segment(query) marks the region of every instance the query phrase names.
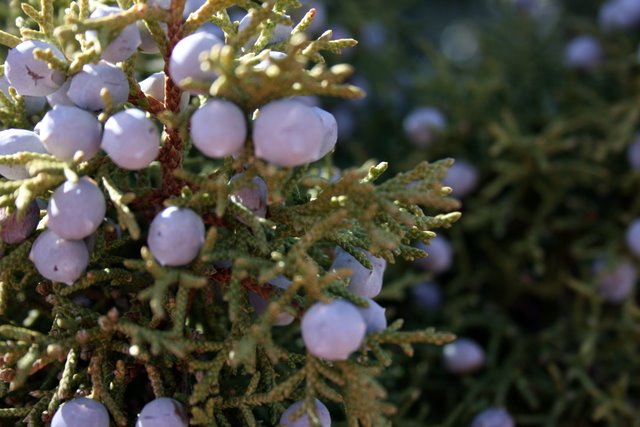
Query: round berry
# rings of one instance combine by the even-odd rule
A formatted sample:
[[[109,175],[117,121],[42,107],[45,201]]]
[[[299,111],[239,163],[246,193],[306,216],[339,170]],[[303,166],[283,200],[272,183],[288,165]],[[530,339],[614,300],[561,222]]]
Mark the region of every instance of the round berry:
[[[331,266],[331,270],[342,269],[351,269],[352,273],[349,280],[348,289],[355,294],[364,297],[373,298],[379,294],[382,288],[384,272],[386,268],[386,261],[382,258],[376,257],[365,251],[363,251],[373,266],[372,271],[366,268],[358,262],[356,258],[341,248],[336,248],[336,256]]]
[[[482,347],[473,340],[465,338],[460,338],[452,343],[448,344],[443,347],[443,354],[444,366],[449,372],[460,375],[476,372],[485,366],[485,353]]]
[[[263,179],[256,175],[252,180],[253,186],[255,188],[243,187],[235,191],[229,196],[232,201],[241,204],[248,209],[253,212],[256,216],[264,218],[267,211],[267,186]],[[242,174],[238,174],[231,178],[231,182],[237,180]]]
[[[47,211],[48,221],[47,226],[59,236],[69,240],[79,240],[89,236],[96,231],[104,219],[106,211],[106,204],[103,194],[96,184],[89,178],[83,177],[77,182],[67,181],[55,190],[49,202]]]
[[[63,61],[67,61],[59,49],[52,45],[43,41],[37,40],[28,40],[18,44],[17,46],[9,50],[4,66],[5,75],[10,83],[21,96],[45,96],[50,94],[57,90],[65,81],[65,75],[60,71],[50,68],[47,62],[35,58],[33,53],[35,49],[40,49],[45,50],[50,49],[55,57]]]
[[[628,30],[638,26],[640,23],[640,3],[636,0],[609,0],[601,5],[599,12],[599,23],[601,28],[606,31],[623,30]]]
[[[67,79],[64,84],[59,87],[56,91],[45,97],[47,101],[51,107],[55,107],[57,105],[61,105],[74,106],[75,104],[69,97],[67,93],[71,85],[72,79]]]
[[[298,166],[318,160],[325,140],[325,127],[321,119],[314,109],[296,100],[286,99],[272,102],[262,107],[254,124],[253,135],[256,156],[279,166],[290,167]]]
[[[449,270],[453,262],[453,250],[449,240],[441,236],[437,236],[427,245],[419,242],[416,247],[426,252],[427,256],[414,261],[420,268],[433,271],[436,273],[441,273]]]
[[[18,212],[9,213],[6,207],[0,208],[0,238],[4,243],[11,244],[16,244],[22,242],[34,232],[40,219],[40,211],[37,202],[33,201],[29,205],[23,215],[19,217]]]
[[[565,49],[565,63],[568,67],[585,70],[592,70],[599,66],[603,60],[603,52],[599,41],[595,37],[588,35],[582,35],[571,40],[567,45]]]
[[[44,108],[46,104],[46,98],[42,96],[23,96],[25,109],[28,115],[34,115],[40,113]],[[11,86],[6,76],[7,75],[0,77],[0,91],[2,91],[4,95],[10,98],[9,87]]]
[[[385,314],[386,309],[370,298],[366,298],[369,304],[367,308],[357,307],[357,308],[366,324],[366,333],[372,333],[379,332],[385,330],[387,327],[387,322]]]
[[[493,407],[484,410],[475,417],[472,422],[471,427],[515,427],[515,422],[505,408]]]
[[[39,136],[35,133],[31,131],[20,129],[7,129],[0,132],[0,155],[9,155],[16,154],[20,152],[25,152],[46,153],[46,150]],[[14,166],[0,165],[0,174],[6,178],[12,180],[24,179],[29,178],[29,174],[24,166],[18,165]]]
[[[308,352],[319,358],[334,361],[347,359],[355,351],[359,348],[366,333],[366,325],[357,308],[349,302],[341,300],[335,300],[329,303],[316,303],[307,310],[302,319],[301,325],[302,337]]]
[[[435,312],[439,310],[442,303],[442,293],[439,286],[435,283],[431,282],[425,282],[415,285],[412,289],[413,301],[420,307],[430,312]]]
[[[81,150],[84,154],[83,160],[88,160],[94,157],[99,151],[102,130],[101,125],[97,118],[91,113],[74,106],[58,105],[46,113],[42,120],[36,126],[41,140],[48,151],[59,159],[65,161],[72,160],[76,152]]]
[[[145,95],[152,97],[161,102],[164,103],[165,99],[165,84],[166,76],[164,72],[158,72],[151,75],[145,79],[139,82],[140,88]],[[179,106],[182,111],[189,105],[190,95],[188,92],[182,92]]]
[[[599,276],[599,282],[597,287],[597,291],[604,300],[616,304],[622,303],[629,297],[635,286],[637,279],[637,271],[635,267],[631,262],[625,260],[618,263],[611,268],[603,271],[605,267],[603,262],[597,262],[594,270]]]
[[[635,141],[629,146],[627,153],[627,157],[630,165],[633,170],[640,170],[640,137],[637,137]]]
[[[158,214],[151,223],[147,243],[152,254],[160,264],[170,266],[181,266],[191,263],[197,256],[205,238],[205,227],[203,221],[193,210],[187,208],[169,207]]]
[[[51,427],[109,427],[109,416],[105,407],[99,402],[95,400],[83,397],[79,397],[66,402],[61,405],[55,413],[51,422]]]
[[[425,148],[436,140],[437,136],[446,126],[446,120],[444,116],[438,109],[430,107],[421,107],[411,112],[403,121],[403,127],[405,134],[409,141],[419,148]]]
[[[330,113],[318,107],[313,107],[312,107],[320,119],[324,128],[324,138],[316,160],[318,160],[326,155],[333,150],[336,144],[338,136],[338,126],[335,117]],[[302,100],[300,101],[304,103],[306,101]]]
[[[160,135],[156,125],[142,110],[131,108],[117,113],[109,118],[105,124],[101,144],[102,148],[108,155],[114,163],[124,169],[133,170],[143,169],[156,159],[159,153]]]
[[[137,24],[133,23],[123,28],[120,32],[107,46],[102,48],[101,58],[106,61],[114,63],[124,61],[131,57],[134,54],[141,43],[141,36]],[[90,18],[100,18],[115,14],[122,13],[124,10],[118,7],[100,5],[90,16]],[[98,41],[98,36],[96,31],[87,31],[85,35],[88,41]]]
[[[120,105],[127,101],[129,93],[129,86],[127,78],[123,71],[116,66],[107,62],[102,61],[96,64],[88,64],[84,65],[82,71],[72,77],[70,87],[67,93],[68,97],[80,108],[92,111],[98,111],[104,109],[104,104],[100,94],[103,89],[108,89],[113,105]]]
[[[449,169],[446,175],[442,181],[442,184],[453,189],[452,194],[454,197],[463,198],[467,196],[476,189],[478,181],[478,173],[476,168],[471,164],[463,160],[457,160]]]
[[[160,397],[146,404],[143,408],[138,417],[135,427],[187,427],[189,423],[187,413],[182,403],[174,399],[166,397]]]
[[[44,230],[34,242],[30,253],[29,258],[34,264],[38,272],[44,277],[52,281],[64,283],[70,285],[75,281],[82,276],[89,262],[89,255],[88,250],[85,244],[82,240],[66,240],[60,237],[50,230]]]
[[[300,400],[288,407],[282,415],[280,419],[280,425],[284,427],[312,427],[312,423],[308,413],[303,413],[299,418],[294,418],[294,414],[300,411],[301,407],[304,405],[304,401]],[[315,398],[314,403],[315,414],[318,419],[320,427],[331,427],[331,419],[329,411],[323,403],[319,400]]]
[[[212,83],[217,76],[215,71],[210,69],[204,70],[201,65],[201,56],[208,53],[214,46],[224,44],[221,40],[215,36],[207,32],[196,32],[180,40],[175,46],[172,52],[169,64],[169,74],[172,80],[180,87],[184,87],[183,82],[187,79],[197,82],[206,83]]]
[[[270,302],[264,298],[260,295],[254,292],[248,292],[248,299],[250,304],[253,308],[256,316],[262,315],[266,310]],[[291,324],[294,321],[295,317],[288,312],[283,310],[278,313],[273,321],[273,325],[278,326],[283,326]]]
[[[243,147],[247,136],[247,126],[245,116],[241,109],[231,102],[220,99],[210,99],[195,112],[191,118],[190,134],[194,146],[206,156],[213,158],[221,158],[238,154]]]

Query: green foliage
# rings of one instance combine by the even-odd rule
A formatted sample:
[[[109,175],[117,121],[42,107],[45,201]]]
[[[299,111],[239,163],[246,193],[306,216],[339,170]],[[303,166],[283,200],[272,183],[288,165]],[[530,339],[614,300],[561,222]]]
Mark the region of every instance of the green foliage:
[[[302,398],[311,403],[316,396],[329,404],[337,421],[342,407],[346,425],[387,426],[395,410],[378,378],[392,362],[390,345],[412,354],[415,343],[444,344],[455,337],[428,327],[405,333],[399,318],[384,331],[368,335],[357,356],[343,362],[325,362],[306,353],[297,326],[273,328],[274,317],[283,309],[299,318],[312,303],[343,297],[361,306],[367,303],[347,290],[343,276],[329,270],[330,256],[336,246],[365,249],[391,262],[423,255],[410,246],[414,240],[430,242],[435,228],[448,227],[459,218],[458,204],[439,183],[452,161],[422,162],[409,171],[378,182],[388,165],[369,162],[358,168],[344,170],[337,181],[329,179],[335,170],[329,158],[307,167],[280,169],[255,158],[250,140],[240,156],[219,161],[205,159],[189,148],[188,117],[206,98],[194,98],[186,111],[179,111],[180,89],[168,80],[164,104],[143,94],[137,84],[137,69],[151,71],[156,58],[165,63],[175,43],[206,20],[217,24],[226,32],[227,44],[203,60],[221,75],[207,91],[235,102],[248,117],[268,101],[294,95],[314,95],[356,98],[362,95],[357,87],[342,83],[353,72],[348,65],[325,66],[324,55],[356,44],[352,39],[334,40],[329,32],[309,41],[303,34],[312,14],[299,21],[290,38],[276,47],[288,52],[287,58],[261,72],[251,67],[269,54],[264,48],[275,23],[291,21],[283,12],[300,4],[295,1],[209,1],[182,24],[183,0],[174,0],[169,12],[149,6],[143,1],[117,1],[125,12],[90,20],[87,0],[22,2],[18,29],[7,27],[0,39],[8,48],[25,39],[44,39],[61,48],[69,61],[60,61],[44,50],[34,54],[70,76],[100,57],[100,45],[86,40],[84,30],[98,28],[101,43],[108,41],[125,25],[143,19],[159,44],[163,57],[135,57],[120,64],[131,85],[128,105],[146,110],[164,126],[163,143],[157,162],[142,171],[128,172],[117,168],[103,153],[88,161],[62,162],[47,154],[22,153],[0,157],[0,165],[26,165],[30,178],[0,182],[0,205],[23,211],[33,200],[46,201],[59,183],[90,175],[108,195],[108,217],[118,222],[106,222],[98,229],[87,273],[69,287],[43,279],[26,259],[35,236],[18,245],[6,245],[0,268],[0,417],[9,422],[32,426],[46,424],[60,404],[76,395],[89,395],[105,404],[116,426],[132,425],[141,407],[155,396],[171,396],[187,404],[193,425],[222,426],[275,425],[287,401]],[[146,230],[155,213],[167,206],[189,206],[203,217],[209,231],[198,258],[186,268],[165,268],[156,262],[144,244]],[[262,219],[228,198],[230,194],[258,174],[269,187],[269,215]],[[0,97],[0,126],[31,128],[41,117],[28,117],[20,96]],[[240,32],[226,10],[233,5],[251,11],[255,24]],[[250,290],[271,300],[265,313],[256,317],[247,299]],[[292,279],[291,287],[281,292],[266,283],[280,274]],[[108,91],[102,91],[106,107],[99,117],[103,122],[119,107],[111,104]],[[260,35],[248,53],[240,49],[252,35]],[[19,13],[17,2],[12,2],[6,20]],[[229,185],[230,176],[244,171],[244,179]],[[158,30],[160,21],[168,23],[167,35]]]

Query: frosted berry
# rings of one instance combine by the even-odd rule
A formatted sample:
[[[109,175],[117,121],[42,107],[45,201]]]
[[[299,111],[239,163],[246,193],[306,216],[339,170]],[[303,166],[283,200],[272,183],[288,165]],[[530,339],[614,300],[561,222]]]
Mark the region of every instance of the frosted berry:
[[[324,129],[324,138],[316,160],[318,160],[326,155],[333,150],[336,144],[338,136],[338,126],[335,117],[329,112],[318,107],[312,107],[322,122]],[[300,101],[304,103],[305,99]]]
[[[44,108],[47,102],[45,97],[41,96],[23,96],[24,100],[24,104],[26,111],[28,115],[33,115],[41,112]],[[5,76],[0,77],[0,91],[2,91],[4,95],[11,99],[9,91],[10,84],[5,74]]]
[[[151,75],[138,83],[142,91],[146,96],[150,96],[163,103],[165,100],[165,82],[166,76],[164,72],[158,72]],[[182,92],[179,106],[182,111],[189,105],[190,95],[188,92]]]
[[[189,422],[187,412],[182,403],[174,399],[166,397],[160,397],[146,404],[143,408],[138,417],[135,427],[187,427]]]
[[[40,219],[40,211],[36,202],[32,201],[23,214],[23,216],[19,216],[17,211],[10,213],[6,207],[0,208],[0,237],[3,242],[9,244],[16,244],[22,242],[34,232]]]
[[[217,77],[217,73],[213,70],[204,70],[201,66],[201,56],[208,53],[215,45],[224,44],[221,40],[212,34],[205,32],[196,32],[180,40],[175,46],[172,52],[169,64],[169,74],[172,80],[180,87],[185,87],[180,84],[188,78],[196,82],[211,83]]]
[[[505,408],[493,407],[484,410],[475,417],[472,422],[471,427],[515,427],[515,422]]]
[[[439,286],[435,283],[431,282],[424,282],[416,285],[411,289],[414,302],[420,307],[430,312],[435,312],[439,310],[442,303],[442,293]]]
[[[565,63],[568,67],[585,70],[592,70],[599,66],[603,60],[603,52],[599,41],[595,37],[588,35],[582,35],[571,40],[567,45],[565,49]]]
[[[313,425],[308,414],[304,413],[298,418],[294,418],[294,414],[296,414],[304,404],[304,400],[301,400],[296,402],[287,408],[280,418],[280,425],[284,427],[312,427]],[[331,427],[331,419],[329,411],[323,403],[319,400],[315,398],[314,403],[315,415],[317,416],[320,427]]]
[[[46,153],[46,150],[41,140],[37,134],[31,131],[20,129],[7,129],[0,132],[0,155],[9,155],[21,152],[25,152]],[[14,166],[0,165],[0,174],[6,178],[11,180],[24,179],[29,178],[29,174],[24,166],[18,165]]]
[[[249,303],[253,308],[256,315],[259,316],[263,314],[266,310],[270,302],[258,294],[253,292],[249,292],[248,297]],[[288,312],[283,310],[279,312],[276,316],[273,321],[273,325],[278,326],[283,326],[291,324],[294,321],[295,317]]]
[[[9,50],[4,66],[5,75],[10,83],[21,96],[45,96],[50,94],[57,90],[65,81],[65,76],[61,71],[50,69],[47,62],[35,58],[32,52],[36,49],[51,50],[54,56],[63,61],[67,61],[59,49],[52,45],[43,41],[37,40],[28,40],[18,44],[17,46]]]
[[[147,243],[152,254],[160,264],[170,266],[180,266],[188,264],[196,258],[204,242],[205,236],[205,227],[201,218],[192,210],[187,208],[169,207],[158,214],[151,223]]]
[[[38,272],[44,277],[52,281],[64,283],[70,285],[75,281],[82,276],[89,262],[89,255],[88,250],[85,244],[82,240],[66,240],[60,237],[50,230],[44,230],[34,242],[30,253],[29,258],[34,264]]]
[[[349,302],[341,300],[335,300],[329,303],[316,303],[307,310],[302,319],[301,325],[302,337],[308,352],[319,358],[333,361],[345,360],[355,351],[359,348],[366,332],[366,325],[357,308]]]
[[[262,178],[257,176],[252,179],[253,188],[247,187],[243,187],[235,191],[229,196],[231,200],[242,205],[255,214],[256,216],[264,218],[267,211],[267,188],[266,184]],[[232,177],[231,182],[237,180],[240,175]]]
[[[105,407],[99,402],[95,400],[83,397],[79,397],[66,402],[61,405],[56,412],[51,422],[51,427],[109,427],[109,416]]]
[[[628,226],[625,236],[627,245],[633,254],[640,257],[640,219],[636,219]]]
[[[366,255],[373,267],[371,271],[362,265],[350,254],[341,248],[336,248],[336,256],[331,266],[332,270],[347,268],[352,271],[349,281],[348,289],[355,294],[364,297],[373,298],[379,294],[382,288],[384,272],[386,268],[386,261],[382,258],[376,257],[365,251]]]
[[[45,97],[47,101],[51,107],[55,107],[57,105],[64,105],[73,106],[76,104],[69,97],[67,93],[70,88],[72,79],[71,78],[66,80],[64,84],[59,87],[56,91]]]
[[[426,252],[427,256],[414,261],[420,268],[432,271],[436,273],[441,273],[449,270],[453,262],[453,250],[449,240],[444,237],[439,235],[432,240],[429,245],[418,243],[416,247]]]
[[[635,141],[629,146],[627,153],[627,157],[630,165],[633,170],[640,170],[640,137],[637,137]]]
[[[156,125],[142,110],[131,108],[119,112],[109,118],[105,123],[101,146],[115,164],[124,169],[133,170],[143,169],[156,159],[159,153],[160,135]]]
[[[281,24],[276,24],[270,39],[268,43],[279,43],[285,41],[290,35],[293,28],[292,26]],[[240,20],[238,28],[238,32],[242,31],[250,25],[253,19],[251,14],[247,14]],[[258,35],[254,35],[245,43],[244,48],[249,49],[258,39]]]
[[[77,182],[67,181],[55,190],[49,202],[47,211],[48,217],[47,227],[64,239],[77,240],[87,237],[96,231],[103,220],[106,212],[106,204],[103,194],[96,184],[89,178],[83,177]]]
[[[194,146],[206,156],[213,158],[221,158],[239,153],[243,147],[247,136],[247,126],[245,116],[241,109],[231,102],[220,99],[209,99],[206,103],[196,110],[191,118],[190,134]]]
[[[66,161],[73,159],[75,152],[80,151],[84,152],[83,160],[88,160],[94,157],[99,151],[102,131],[101,125],[97,118],[91,113],[74,106],[58,105],[51,110],[47,112],[43,118],[36,126],[41,140],[48,151],[59,159]]]
[[[134,54],[141,43],[141,36],[137,24],[133,23],[123,28],[120,32],[106,47],[104,45],[102,48],[101,58],[106,61],[114,63],[124,61],[131,57]],[[90,18],[99,18],[123,12],[122,8],[111,6],[99,6],[90,16]],[[97,31],[87,31],[85,34],[87,40],[98,41]]]
[[[67,92],[67,96],[80,108],[92,111],[98,111],[104,109],[104,105],[100,93],[103,88],[108,89],[112,101],[114,105],[122,104],[127,101],[129,93],[129,86],[127,78],[123,71],[116,66],[107,62],[102,61],[96,64],[87,64],[83,66],[82,71],[72,77],[70,86]]]
[[[448,344],[443,347],[443,354],[444,366],[449,372],[460,375],[476,372],[485,366],[485,354],[484,350],[479,344],[472,340],[467,338],[460,338],[452,343]]]
[[[444,116],[438,109],[430,107],[423,107],[416,109],[406,116],[403,122],[403,129],[406,136],[410,142],[419,148],[425,148],[436,140],[439,133],[443,131],[446,125],[446,120]]]
[[[367,308],[357,307],[357,308],[366,324],[366,333],[372,333],[379,332],[385,330],[387,327],[387,322],[385,314],[386,309],[370,298],[366,298],[369,304]]]
[[[318,160],[325,140],[325,127],[321,119],[314,109],[298,101],[286,99],[272,102],[262,107],[254,124],[253,135],[256,156],[279,166],[290,167],[298,166]]]
[[[640,3],[636,0],[609,0],[601,5],[598,18],[600,26],[604,31],[628,30],[640,25]]]
[[[454,197],[463,198],[467,196],[476,189],[478,181],[478,173],[476,168],[471,164],[463,160],[456,160],[454,164],[449,169],[446,176],[442,179],[442,184],[453,189],[452,194]]]
[[[597,290],[601,297],[607,301],[616,304],[624,302],[634,289],[637,279],[637,271],[635,267],[631,262],[625,260],[618,263],[611,268],[605,269],[604,263],[597,262],[594,269],[599,279]]]

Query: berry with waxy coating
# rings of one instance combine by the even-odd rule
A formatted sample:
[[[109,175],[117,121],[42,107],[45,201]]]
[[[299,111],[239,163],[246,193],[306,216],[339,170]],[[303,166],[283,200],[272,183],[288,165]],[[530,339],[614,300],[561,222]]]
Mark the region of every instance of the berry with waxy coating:
[[[628,247],[634,255],[640,257],[640,219],[634,219],[628,227],[626,231],[625,237],[626,241]]]
[[[632,169],[636,170],[640,170],[640,137],[636,137],[636,140],[628,147],[627,156],[630,165]]]
[[[212,98],[194,112],[191,118],[190,134],[194,146],[206,156],[213,158],[221,158],[238,154],[243,147],[247,136],[247,126],[245,116],[241,109],[234,104],[225,100]]]
[[[315,303],[304,314],[301,324],[302,337],[307,350],[316,357],[332,361],[345,360],[355,351],[359,348],[366,333],[366,325],[357,308],[352,304],[343,300],[335,300],[328,303]]]
[[[38,272],[44,277],[50,280],[63,283],[70,285],[75,281],[82,276],[89,262],[89,255],[88,250],[85,244],[82,240],[67,240],[60,237],[50,230],[44,230],[34,242],[30,253],[29,258],[34,264]]]
[[[247,187],[243,187],[235,191],[229,196],[232,201],[242,205],[254,213],[256,216],[264,218],[267,211],[267,186],[263,179],[256,175],[252,180],[253,188]],[[239,174],[232,177],[230,182],[237,180],[241,175]]]
[[[54,415],[51,422],[51,427],[109,427],[109,416],[105,407],[98,401],[84,397],[80,397],[68,401],[62,404],[58,409]]]
[[[187,412],[182,403],[174,399],[166,397],[160,397],[151,401],[144,406],[138,417],[135,427],[187,427],[189,422]]]
[[[77,182],[67,181],[55,190],[49,202],[47,210],[48,218],[48,228],[64,239],[77,240],[87,237],[96,231],[103,220],[106,212],[106,204],[103,193],[93,181],[87,177],[83,177]]]
[[[0,132],[0,155],[9,155],[21,152],[25,152],[46,153],[46,150],[39,136],[34,132],[21,129],[7,129]],[[30,177],[25,167],[20,165],[13,166],[5,165],[0,165],[0,174],[6,178],[12,180],[25,179]]]
[[[607,301],[616,304],[624,302],[634,289],[637,279],[637,270],[633,264],[628,260],[624,260],[619,262],[612,267],[605,270],[604,262],[600,261],[596,262],[594,268],[594,272],[599,276],[599,280],[597,290],[601,297]]]
[[[412,289],[413,299],[417,305],[426,310],[432,312],[436,312],[440,307],[442,303],[442,293],[438,285],[432,282],[425,282],[415,285]]]
[[[11,244],[16,244],[22,242],[34,232],[40,219],[40,211],[38,207],[37,202],[33,201],[28,206],[23,216],[19,216],[17,211],[9,213],[8,208],[4,207],[0,208],[0,238],[4,243]]]
[[[217,77],[217,73],[213,70],[203,70],[201,66],[201,55],[208,53],[214,46],[224,44],[221,40],[215,36],[207,32],[196,32],[180,40],[175,46],[172,52],[169,64],[169,75],[176,85],[183,87],[180,83],[189,78],[196,82],[211,83]]]
[[[438,133],[442,131],[446,125],[446,120],[443,114],[438,109],[430,107],[421,107],[414,110],[407,115],[403,122],[403,126],[404,132],[409,141],[419,148],[425,148],[436,140]]]
[[[475,417],[472,422],[471,427],[515,427],[515,422],[506,409],[498,407],[493,407],[484,410]]]
[[[83,160],[88,160],[94,157],[99,151],[102,131],[101,125],[97,118],[91,113],[74,106],[58,105],[51,110],[47,112],[43,118],[36,126],[41,140],[48,151],[59,159],[65,161],[72,160],[76,152],[81,150],[84,154]]]
[[[604,31],[628,30],[640,25],[640,3],[636,0],[609,0],[601,5],[598,18],[600,26]]]
[[[137,24],[133,23],[121,29],[120,33],[105,47],[103,46],[101,54],[101,59],[114,63],[124,61],[131,57],[134,54],[141,43],[141,36]],[[90,18],[100,18],[123,12],[120,7],[100,5],[90,16]],[[85,35],[88,41],[98,41],[97,31],[87,31]]]
[[[331,266],[331,270],[346,268],[352,271],[349,281],[348,289],[357,295],[369,298],[373,298],[379,294],[382,288],[384,272],[386,268],[386,261],[382,258],[376,257],[365,251],[366,255],[373,267],[372,271],[368,269],[361,264],[349,253],[338,247],[336,250],[336,256]]]
[[[296,100],[286,99],[272,102],[262,107],[257,118],[254,123],[253,132],[253,138],[256,156],[279,166],[290,167],[298,166],[318,160],[325,140],[325,127],[322,120],[314,109]]]
[[[366,332],[371,333],[383,331],[387,328],[387,320],[385,314],[386,309],[381,306],[371,298],[366,298],[369,304],[368,308],[358,307],[357,308],[366,324]]]
[[[187,208],[167,207],[155,217],[150,226],[147,243],[152,254],[160,264],[170,266],[180,266],[188,264],[196,258],[204,242],[205,236],[205,227],[203,221],[193,210]]]
[[[299,418],[294,418],[294,414],[298,412],[304,404],[304,400],[299,400],[287,408],[280,417],[280,425],[284,427],[312,427],[312,423],[308,414],[304,412]],[[329,411],[323,403],[319,400],[315,398],[314,403],[315,414],[319,422],[321,427],[331,427],[331,419]]]
[[[565,49],[565,63],[568,67],[585,70],[592,70],[599,66],[603,60],[603,53],[599,40],[590,35],[582,35],[571,40],[567,45]]]
[[[478,181],[478,173],[476,168],[469,162],[462,160],[456,160],[454,164],[448,169],[447,175],[443,178],[442,183],[445,186],[451,187],[453,191],[451,193],[454,197],[463,198],[467,196],[476,189]]]
[[[455,341],[443,347],[443,359],[445,368],[450,372],[459,375],[467,374],[475,372],[484,367],[485,363],[485,351],[478,343],[473,340],[466,338],[460,338]]]
[[[35,58],[33,54],[35,49],[39,49],[46,50],[50,49],[55,57],[62,61],[66,61],[65,57],[59,49],[52,45],[46,42],[38,40],[28,40],[20,43],[15,47],[9,50],[4,66],[5,74],[9,82],[21,96],[45,96],[50,94],[57,90],[65,81],[65,76],[61,71],[49,68],[48,63]]]
[[[23,96],[25,109],[28,115],[33,115],[41,112],[44,108],[47,102],[46,98],[42,96]],[[0,79],[0,91],[2,91],[4,95],[10,98],[9,87],[11,86],[5,74]]]
[[[75,106],[75,104],[69,97],[67,93],[71,86],[72,78],[70,78],[65,81],[65,83],[59,87],[56,91],[46,96],[46,100],[52,108],[58,105],[62,105]]]
[[[66,95],[79,107],[91,111],[98,111],[104,109],[104,104],[100,94],[102,89],[108,89],[113,104],[116,106],[127,101],[129,94],[129,84],[126,76],[122,70],[116,66],[104,61],[94,64],[87,64],[83,66],[82,70],[71,78],[71,83]]]
[[[119,112],[109,118],[105,123],[101,146],[115,164],[124,169],[133,170],[143,169],[156,159],[159,153],[160,135],[156,124],[148,118],[142,110],[131,108]]]
[[[338,126],[335,117],[329,112],[318,107],[312,107],[320,119],[324,129],[324,138],[316,160],[318,160],[326,155],[333,150],[336,144],[338,136]],[[305,102],[303,99],[301,102]]]
[[[165,100],[165,82],[166,76],[164,72],[158,72],[151,75],[145,79],[139,82],[140,89],[146,96],[150,96],[163,103]],[[190,95],[188,92],[182,92],[179,105],[180,110],[184,110],[189,105]]]
[[[415,260],[414,263],[425,270],[430,270],[436,273],[441,273],[447,271],[451,266],[453,262],[453,249],[449,240],[442,236],[438,235],[427,245],[420,242],[415,246],[427,253],[426,257]]]
[[[253,308],[256,315],[259,316],[263,314],[266,310],[270,302],[264,298],[260,295],[254,292],[248,292],[248,299],[250,304]],[[291,324],[294,321],[295,317],[288,312],[283,310],[278,313],[275,317],[273,321],[273,325],[278,326],[283,326]]]

